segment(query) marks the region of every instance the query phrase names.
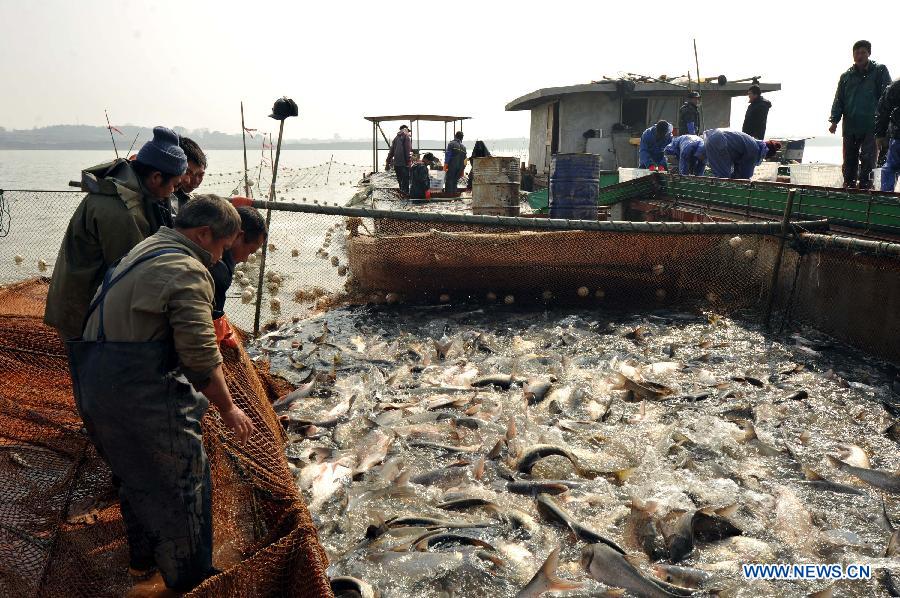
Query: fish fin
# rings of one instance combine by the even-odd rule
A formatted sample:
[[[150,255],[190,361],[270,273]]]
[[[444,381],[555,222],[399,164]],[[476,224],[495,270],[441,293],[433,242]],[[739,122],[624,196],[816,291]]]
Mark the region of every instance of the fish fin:
[[[574,590],[583,588],[583,584],[572,582],[562,579],[557,576],[557,570],[559,563],[559,556],[560,548],[556,547],[548,556],[544,563],[535,575],[535,577],[542,577],[546,584],[546,592]]]
[[[484,474],[485,470],[486,459],[483,455],[476,463],[473,470],[474,476],[476,480],[481,480]]]
[[[809,467],[805,465],[801,465],[804,475],[807,481],[819,481],[825,479],[821,475]]]
[[[517,435],[517,430],[515,420],[513,416],[510,416],[508,422],[505,438],[508,441],[516,437]]]
[[[833,455],[827,454],[826,457],[831,465],[839,469],[842,469],[842,466],[847,465],[842,461],[838,457]]]
[[[604,598],[623,598],[626,594],[626,590],[619,588],[611,588],[604,591],[600,596]]]
[[[806,598],[833,598],[834,594],[834,585],[819,591],[808,594]]]
[[[730,517],[736,514],[739,508],[739,503],[733,503],[733,504],[718,508],[713,510],[716,515],[726,517]]]

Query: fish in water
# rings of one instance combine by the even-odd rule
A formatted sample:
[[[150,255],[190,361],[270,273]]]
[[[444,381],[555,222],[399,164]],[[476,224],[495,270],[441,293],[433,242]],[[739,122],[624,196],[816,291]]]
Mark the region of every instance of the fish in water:
[[[378,429],[374,429],[362,439],[357,450],[357,463],[352,472],[354,477],[360,476],[376,465],[383,461],[393,440],[393,436],[386,434]]]
[[[350,576],[339,576],[330,578],[330,586],[336,598],[376,598],[376,594],[371,585],[364,581]]]
[[[862,501],[890,485],[889,473],[900,468],[891,431],[899,415],[888,408],[896,371],[847,351],[831,351],[815,357],[816,367],[798,367],[796,348],[772,336],[761,344],[758,329],[724,317],[679,319],[657,314],[551,308],[470,310],[459,306],[416,307],[409,303],[402,308],[378,306],[338,308],[283,327],[251,350],[269,359],[271,373],[288,378],[300,391],[278,406],[287,430],[286,453],[335,575],[351,575],[386,595],[511,597],[526,587],[550,550],[559,544],[559,577],[587,584],[569,595],[680,595],[688,585],[704,597],[726,584],[725,594],[775,598],[792,593],[779,584],[741,580],[738,562],[896,560],[898,539],[894,521],[875,527]],[[601,587],[573,568],[581,547],[608,542],[608,581],[625,590]],[[814,461],[824,448],[863,476],[882,476],[874,486]],[[886,592],[875,578],[852,583],[855,597]],[[897,509],[889,494],[884,510]],[[16,449],[31,464],[32,452]],[[642,327],[632,340],[622,334]],[[0,460],[17,461],[0,449]],[[357,584],[346,595],[362,595]]]
[[[885,471],[856,467],[841,460],[836,456],[831,455],[827,455],[829,462],[838,469],[861,480],[867,484],[891,494],[900,494],[900,475]]]
[[[523,393],[526,400],[532,404],[542,401],[546,396],[553,383],[553,378],[537,378],[528,380],[523,387]]]
[[[547,592],[554,592],[581,589],[583,584],[570,582],[559,578],[556,573],[559,562],[559,553],[560,549],[556,548],[550,553],[545,561],[525,587],[516,594],[516,598],[536,598]]]
[[[596,580],[606,585],[625,589],[637,596],[648,598],[667,598],[673,596],[690,596],[695,592],[688,588],[681,588],[659,580],[652,579],[646,576],[626,559],[624,555],[603,544],[592,544],[583,549],[580,564],[589,575]]]
[[[537,510],[543,517],[549,521],[560,524],[568,528],[581,540],[590,543],[600,543],[610,547],[624,555],[626,552],[613,541],[588,528],[582,524],[576,521],[567,513],[560,508],[549,495],[539,495],[537,498]]]
[[[665,563],[652,564],[651,568],[655,575],[661,580],[670,584],[686,588],[695,589],[700,589],[710,581],[713,577],[711,573],[696,568],[665,564]]]

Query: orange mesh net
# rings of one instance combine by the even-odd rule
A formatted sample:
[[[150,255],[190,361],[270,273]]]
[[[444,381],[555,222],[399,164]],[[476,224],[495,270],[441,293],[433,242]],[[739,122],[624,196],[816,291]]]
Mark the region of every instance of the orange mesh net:
[[[0,596],[121,596],[133,586],[127,572],[128,557],[124,528],[108,470],[86,438],[74,404],[64,348],[55,332],[41,323],[47,279],[36,279],[0,289],[0,517]],[[210,462],[213,483],[214,565],[224,571],[195,589],[190,596],[330,596],[326,555],[319,543],[308,510],[300,498],[284,456],[284,433],[268,401],[277,384],[264,372],[258,373],[242,348],[225,354],[225,374],[235,402],[253,419],[258,431],[245,446],[233,440],[212,408],[203,420],[204,443]],[[162,585],[149,583],[147,596]]]

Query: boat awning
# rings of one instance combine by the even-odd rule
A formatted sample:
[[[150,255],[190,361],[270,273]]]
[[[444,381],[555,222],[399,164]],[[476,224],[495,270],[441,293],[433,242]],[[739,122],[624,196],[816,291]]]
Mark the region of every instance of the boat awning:
[[[373,116],[364,116],[365,119],[374,123],[388,121],[433,121],[446,123],[470,119],[472,117],[464,116],[451,116],[423,114],[409,114],[407,115]]]
[[[616,80],[561,87],[543,88],[522,96],[512,101],[505,106],[506,111],[528,110],[546,103],[555,101],[565,95],[580,93],[618,93]],[[659,81],[660,82],[634,82],[634,89],[629,95],[636,96],[686,96],[689,91],[688,87],[684,85]],[[702,93],[723,94],[733,97],[745,95],[750,84],[746,82],[734,83],[729,82],[724,85],[719,85],[715,82],[701,84],[693,83],[693,89]],[[760,83],[761,92],[769,92],[781,90],[781,83]]]

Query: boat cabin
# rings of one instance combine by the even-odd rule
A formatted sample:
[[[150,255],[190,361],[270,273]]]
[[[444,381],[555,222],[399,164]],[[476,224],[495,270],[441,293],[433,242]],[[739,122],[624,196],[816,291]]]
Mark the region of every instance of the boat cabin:
[[[647,127],[663,119],[677,127],[678,111],[691,89],[701,92],[701,130],[731,126],[731,98],[745,95],[753,79],[730,82],[723,76],[699,83],[690,83],[685,79],[655,79],[647,77],[615,79],[607,78],[587,84],[539,89],[516,99],[506,105],[506,111],[531,110],[529,163],[535,166],[538,173],[548,173],[551,155],[558,153],[595,153],[602,157],[601,170],[613,170],[619,167],[636,167],[638,163],[638,138]],[[758,83],[763,94],[781,89],[780,83]]]

